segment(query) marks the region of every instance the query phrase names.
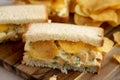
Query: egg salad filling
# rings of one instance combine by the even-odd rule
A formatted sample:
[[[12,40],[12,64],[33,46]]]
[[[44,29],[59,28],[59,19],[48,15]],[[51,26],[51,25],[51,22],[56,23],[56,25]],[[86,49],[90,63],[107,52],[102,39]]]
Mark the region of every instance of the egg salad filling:
[[[4,24],[6,25],[0,25],[0,43],[4,42],[5,41],[10,40],[14,41],[20,38],[21,34],[21,31],[19,30],[23,29],[19,26],[21,25],[8,25]]]
[[[67,64],[74,67],[87,66],[100,66],[101,64],[101,62],[103,58],[102,50],[101,52],[97,47],[81,42],[77,42],[65,41],[43,41],[31,42],[27,41],[25,45],[25,52],[26,50],[27,54],[28,52],[30,57],[37,60],[41,60],[47,62],[49,64],[59,65],[63,66]]]

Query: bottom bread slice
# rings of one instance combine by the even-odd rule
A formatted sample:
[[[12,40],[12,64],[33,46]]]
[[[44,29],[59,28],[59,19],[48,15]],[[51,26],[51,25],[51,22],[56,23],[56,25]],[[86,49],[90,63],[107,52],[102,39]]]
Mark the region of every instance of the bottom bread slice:
[[[61,65],[59,64],[54,64],[50,63],[47,61],[42,60],[38,60],[34,58],[32,58],[29,54],[25,53],[23,59],[22,64],[23,64],[34,67],[34,66],[39,67],[47,67],[55,69],[57,69],[62,70],[60,71],[67,74],[68,70],[70,70],[84,72],[92,73],[97,74],[98,73],[101,66],[100,64],[100,66],[96,65],[91,66],[87,66],[83,65],[85,66],[82,65],[79,67],[72,66],[68,64]]]

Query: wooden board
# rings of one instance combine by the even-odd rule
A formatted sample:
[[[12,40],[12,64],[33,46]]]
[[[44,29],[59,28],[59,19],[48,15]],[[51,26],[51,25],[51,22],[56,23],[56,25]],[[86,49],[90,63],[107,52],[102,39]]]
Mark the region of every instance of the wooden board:
[[[100,73],[98,75],[87,73],[82,73],[73,71],[69,71],[68,74],[61,73],[60,71],[56,69],[57,70],[55,70],[48,68],[31,67],[21,64],[21,62],[24,50],[23,51],[24,45],[25,44],[20,41],[16,42],[10,42],[2,44],[0,44],[0,66],[1,66],[10,71],[22,77],[27,80],[49,80],[50,77],[54,75],[57,75],[57,80],[120,80],[120,66],[118,62],[112,58],[112,55],[120,52],[120,47],[115,46],[110,52],[106,55],[104,60],[102,66]],[[104,32],[106,32],[106,36],[108,37],[112,37],[112,33],[118,30],[120,30],[120,27],[119,27],[112,29],[108,29],[108,30]]]

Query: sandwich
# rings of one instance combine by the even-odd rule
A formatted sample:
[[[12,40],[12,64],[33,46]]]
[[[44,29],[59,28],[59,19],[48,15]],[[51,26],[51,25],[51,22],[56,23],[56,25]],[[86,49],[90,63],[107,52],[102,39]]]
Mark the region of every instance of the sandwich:
[[[18,2],[20,1],[18,0],[16,0],[15,4],[30,4],[37,5],[35,4],[39,5],[38,4],[46,5],[48,9],[49,16],[49,20],[50,19],[54,22],[63,22],[64,23],[69,21],[69,4],[68,0],[20,0],[22,2]]]
[[[55,23],[35,23],[33,24],[29,24],[28,27],[27,31],[23,34],[23,40],[25,43],[24,52],[25,50],[24,55],[22,63],[30,66],[49,67],[55,69],[60,69],[63,73],[67,73],[68,70],[72,70],[76,71],[85,72],[98,73],[100,69],[103,60],[104,54],[103,56],[104,50],[104,48],[101,49],[101,48],[104,44],[104,31],[102,28],[92,27],[87,27],[69,24]]]
[[[49,21],[48,20],[47,8],[43,5],[21,5],[23,6],[18,5],[16,6],[0,6],[0,43],[1,43],[8,40],[16,41],[16,40],[21,38],[22,35],[27,28],[26,25],[30,23],[45,22]]]

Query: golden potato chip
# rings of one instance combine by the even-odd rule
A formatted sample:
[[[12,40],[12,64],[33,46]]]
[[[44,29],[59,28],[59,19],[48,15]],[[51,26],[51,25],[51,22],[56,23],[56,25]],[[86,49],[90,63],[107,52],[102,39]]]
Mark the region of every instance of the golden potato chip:
[[[120,54],[114,54],[113,57],[115,59],[120,63]]]
[[[97,21],[93,21],[91,18],[87,17],[84,17],[77,14],[74,15],[74,20],[76,24],[81,25],[86,25],[92,26],[95,27],[93,26],[98,27],[104,22]]]
[[[110,9],[120,9],[120,0],[97,0],[98,2],[97,1],[97,6],[93,8],[94,10],[92,11],[96,12],[105,10],[109,8]]]
[[[96,7],[99,0],[78,0],[78,2],[79,6],[83,7],[86,12],[89,13],[93,12],[94,7]]]
[[[87,48],[88,49],[94,49],[95,47],[88,44],[86,44],[82,42],[78,41],[80,42],[76,42],[66,41],[58,41],[58,43],[62,49],[66,52],[71,54],[75,54],[80,53],[80,51]]]
[[[120,45],[120,31],[118,32],[116,32],[113,34],[114,40],[115,41]]]
[[[0,32],[6,31],[5,30],[9,27],[6,25],[0,25]]]
[[[36,59],[42,60],[47,59],[52,59],[57,55],[58,51],[58,49],[54,42],[55,41],[36,41],[38,42],[34,42],[30,44],[30,48],[31,46],[30,51],[30,55]]]
[[[115,43],[111,40],[105,37],[104,40],[103,46],[102,47],[98,47],[98,50],[102,52],[108,53],[112,48],[114,44]]]
[[[118,23],[118,18],[116,12],[113,10],[106,10],[100,13],[95,13],[97,14],[94,13],[90,15],[91,18],[96,21],[105,21],[103,22],[107,21],[109,22],[110,21],[111,22]]]
[[[82,11],[83,9],[79,7],[81,6],[77,5],[76,4],[75,11],[75,12],[81,16],[88,17],[89,17],[89,14],[85,13],[85,9],[84,11]]]

